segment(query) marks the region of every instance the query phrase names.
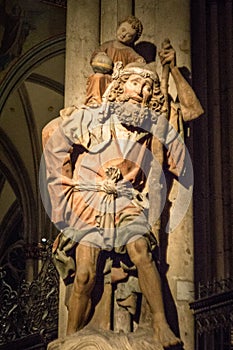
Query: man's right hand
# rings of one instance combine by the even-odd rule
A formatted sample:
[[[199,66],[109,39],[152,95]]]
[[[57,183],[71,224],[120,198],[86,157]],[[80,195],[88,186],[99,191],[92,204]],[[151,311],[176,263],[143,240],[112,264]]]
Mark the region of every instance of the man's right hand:
[[[162,49],[158,52],[161,63],[164,67],[165,64],[169,64],[170,69],[174,68],[176,65],[176,53],[173,47],[172,47],[169,39],[165,39],[163,43],[162,44]]]

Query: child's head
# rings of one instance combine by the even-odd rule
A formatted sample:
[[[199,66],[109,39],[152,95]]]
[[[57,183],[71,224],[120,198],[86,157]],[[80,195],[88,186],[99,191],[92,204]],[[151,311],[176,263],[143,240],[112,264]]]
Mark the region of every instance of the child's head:
[[[131,45],[136,41],[138,40],[142,33],[143,28],[142,24],[139,19],[138,19],[134,16],[129,16],[124,20],[120,22],[117,31],[117,39],[121,42],[126,45]]]

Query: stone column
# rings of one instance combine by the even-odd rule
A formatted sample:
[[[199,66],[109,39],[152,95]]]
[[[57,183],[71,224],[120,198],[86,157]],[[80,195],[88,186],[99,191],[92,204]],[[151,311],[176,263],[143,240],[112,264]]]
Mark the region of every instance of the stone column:
[[[127,16],[132,15],[133,7],[133,1],[131,0],[118,1],[112,0],[102,0],[101,3],[101,34],[100,39],[101,43],[114,39],[116,36],[116,32],[118,24],[121,20],[124,20]]]
[[[92,73],[92,70],[89,62],[92,53],[99,44],[100,10],[100,0],[67,0],[67,13],[66,44],[66,68],[65,91],[65,104],[66,106],[83,104],[85,97],[85,89],[87,77]]]
[[[194,332],[193,315],[189,308],[189,304],[193,299],[194,293],[193,238],[193,220],[192,203],[191,203],[184,218],[173,232],[168,234],[168,241],[166,255],[166,259],[168,266],[167,278],[169,287],[177,310],[181,338],[184,343],[184,348],[190,350],[194,350]],[[161,1],[157,0],[135,0],[135,15],[143,22],[144,30],[140,41],[148,41],[154,43],[157,48],[157,52],[161,48],[161,44],[165,38],[169,38],[177,53],[177,62],[179,67],[185,67],[191,70],[190,33],[190,0],[177,0],[173,1],[165,0]],[[170,201],[175,204],[177,194],[178,184],[175,183],[169,197]],[[175,98],[176,94],[175,85],[172,78],[169,79],[169,92]],[[156,66],[159,75],[161,75],[161,66],[158,57]],[[175,310],[170,309],[170,314]],[[172,316],[168,314],[168,319]]]
[[[67,0],[67,16],[66,39],[66,57],[65,80],[65,106],[67,107],[73,105],[77,106],[83,104],[85,99],[85,88],[87,78],[92,72],[89,62],[92,53],[99,44],[99,40],[100,4],[99,0]],[[64,305],[66,290],[63,282],[61,279],[60,284],[59,313],[59,337],[63,337],[66,333],[67,315],[67,310]]]

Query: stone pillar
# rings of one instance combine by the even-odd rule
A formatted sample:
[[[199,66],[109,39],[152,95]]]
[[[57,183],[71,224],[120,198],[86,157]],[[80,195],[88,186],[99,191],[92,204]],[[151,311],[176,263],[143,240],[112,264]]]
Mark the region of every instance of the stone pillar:
[[[85,96],[85,89],[87,77],[92,73],[92,70],[89,62],[92,53],[99,44],[100,10],[100,0],[67,0],[67,7],[66,50],[66,67],[65,90],[65,105],[67,106],[84,104]]]
[[[25,280],[28,282],[32,282],[40,271],[41,265],[41,258],[40,249],[39,245],[29,244],[28,244],[24,247],[25,251]]]
[[[65,87],[65,106],[80,105],[84,103],[85,95],[85,89],[87,77],[92,73],[92,70],[89,63],[91,55],[94,50],[99,44],[99,37],[100,5],[99,0],[68,0],[67,3],[66,49]],[[67,315],[67,310],[64,304],[66,291],[63,281],[61,279],[60,284],[59,313],[59,337],[63,337],[66,333]]]
[[[193,238],[193,222],[192,203],[191,203],[184,218],[173,232],[168,234],[168,240],[166,256],[168,267],[167,277],[169,286],[178,314],[178,318],[181,338],[184,343],[184,348],[190,350],[194,350],[194,330],[193,315],[189,308],[189,304],[193,299],[194,293]],[[169,38],[177,53],[177,62],[179,67],[185,67],[191,70],[190,35],[190,0],[177,0],[173,1],[165,0],[161,1],[157,0],[135,0],[135,15],[142,21],[144,28],[140,41],[148,41],[154,43],[157,48],[157,52],[161,48],[161,44],[165,38]],[[177,183],[173,185],[169,200],[174,204],[176,200],[177,192]],[[174,98],[177,95],[172,77],[169,81],[169,91]],[[159,75],[161,75],[161,66],[158,58],[156,66]]]
[[[133,8],[133,1],[131,0],[118,1],[112,0],[102,0],[101,3],[101,34],[100,39],[101,43],[114,39],[116,36],[116,32],[118,24],[121,20],[123,20],[128,16],[132,14]]]

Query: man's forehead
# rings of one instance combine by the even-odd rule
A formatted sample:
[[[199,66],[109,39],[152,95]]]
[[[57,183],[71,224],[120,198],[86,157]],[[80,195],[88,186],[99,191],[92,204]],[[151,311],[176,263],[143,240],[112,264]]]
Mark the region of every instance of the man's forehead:
[[[150,83],[152,83],[152,79],[149,77],[144,77],[137,73],[132,74],[130,75],[128,80],[133,81],[146,81]]]

